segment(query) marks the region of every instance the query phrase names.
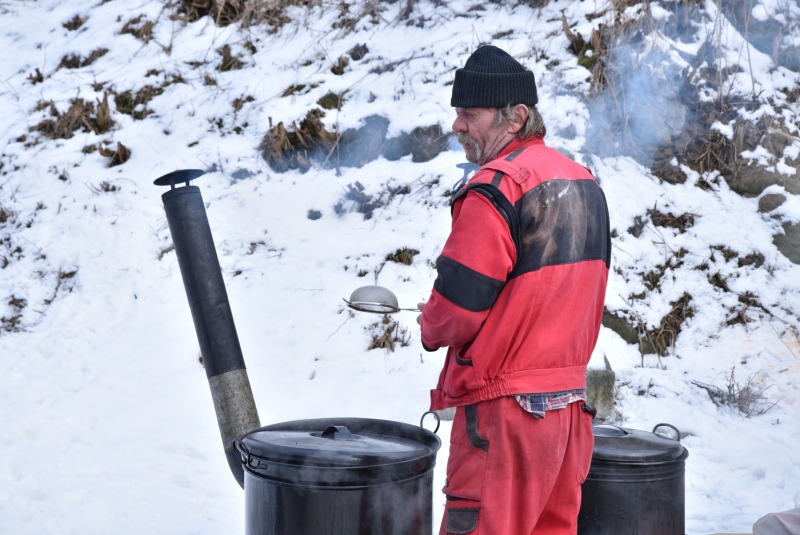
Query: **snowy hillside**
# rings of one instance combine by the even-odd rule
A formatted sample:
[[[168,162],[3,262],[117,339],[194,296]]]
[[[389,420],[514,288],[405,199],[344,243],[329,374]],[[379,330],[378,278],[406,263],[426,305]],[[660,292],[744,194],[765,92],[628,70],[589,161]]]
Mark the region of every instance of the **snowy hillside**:
[[[800,9],[794,0],[606,2],[551,0],[498,4],[464,0],[331,3],[315,0],[269,4],[258,1],[209,2],[0,0],[0,255],[0,534],[241,534],[244,524],[244,496],[226,466],[188,306],[155,178],[176,169],[198,168],[210,171],[195,183],[202,189],[262,423],[331,416],[373,417],[416,423],[427,407],[445,352],[424,353],[413,312],[401,312],[387,325],[380,316],[350,313],[342,301],[356,287],[375,282],[393,289],[405,308],[427,298],[435,276],[434,264],[449,230],[449,189],[462,175],[463,152],[447,137],[454,115],[449,103],[453,73],[482,42],[501,46],[535,73],[549,144],[594,170],[608,198],[614,240],[606,315],[592,366],[601,367],[605,355],[616,374],[615,423],[649,432],[657,422],[669,422],[685,433],[687,533],[746,532],[760,515],[790,508],[800,487],[800,120]],[[438,455],[434,499],[436,525],[442,511],[446,446]],[[446,445],[450,426],[444,422],[440,435]]]

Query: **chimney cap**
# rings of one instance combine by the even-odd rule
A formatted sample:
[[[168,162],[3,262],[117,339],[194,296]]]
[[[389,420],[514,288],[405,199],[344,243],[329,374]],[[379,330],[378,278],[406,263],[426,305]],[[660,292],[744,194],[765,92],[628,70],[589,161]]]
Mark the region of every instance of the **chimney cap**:
[[[173,190],[176,184],[184,182],[187,187],[190,181],[195,179],[205,174],[205,171],[197,169],[185,169],[183,170],[177,170],[157,178],[154,182],[155,185],[160,186],[170,186]]]

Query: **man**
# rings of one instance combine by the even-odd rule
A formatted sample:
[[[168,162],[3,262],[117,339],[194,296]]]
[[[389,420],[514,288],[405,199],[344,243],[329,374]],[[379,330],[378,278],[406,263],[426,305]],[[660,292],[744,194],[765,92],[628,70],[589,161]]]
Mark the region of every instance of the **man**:
[[[593,447],[590,410],[585,404],[585,370],[599,333],[610,258],[610,234],[604,194],[588,170],[544,144],[545,126],[535,106],[538,102],[534,76],[508,54],[493,46],[482,46],[469,57],[464,68],[456,71],[451,103],[457,114],[453,128],[470,161],[481,167],[471,180],[453,196],[451,233],[437,262],[438,276],[428,303],[419,305],[422,342],[427,351],[450,346],[437,388],[432,391],[432,411],[456,406],[444,492],[448,501],[440,534],[505,535],[575,535],[582,483],[588,473]]]

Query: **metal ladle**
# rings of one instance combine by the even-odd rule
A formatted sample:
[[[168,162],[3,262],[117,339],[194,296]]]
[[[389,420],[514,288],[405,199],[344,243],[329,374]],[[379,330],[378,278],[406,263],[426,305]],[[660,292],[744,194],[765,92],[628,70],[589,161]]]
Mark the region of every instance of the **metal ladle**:
[[[357,311],[380,314],[390,314],[402,311],[412,311],[419,312],[418,308],[401,308],[399,307],[397,298],[393,292],[387,288],[375,285],[359,287],[351,293],[350,300],[343,299],[349,307]]]

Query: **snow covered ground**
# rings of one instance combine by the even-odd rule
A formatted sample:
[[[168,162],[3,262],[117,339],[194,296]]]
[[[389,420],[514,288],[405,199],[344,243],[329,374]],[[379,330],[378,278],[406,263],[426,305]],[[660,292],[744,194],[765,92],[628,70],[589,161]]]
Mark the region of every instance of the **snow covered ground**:
[[[646,354],[604,326],[592,366],[601,366],[605,355],[617,374],[617,420],[627,427],[646,430],[663,421],[687,432],[686,499],[688,534],[748,530],[761,515],[790,508],[800,487],[799,358],[800,267],[781,254],[771,239],[785,223],[800,223],[800,199],[780,184],[763,192],[784,194],[788,200],[769,215],[758,211],[759,198],[739,196],[712,172],[702,176],[686,167],[684,184],[663,183],[635,158],[587,153],[589,74],[566,49],[561,13],[585,36],[595,24],[585,16],[605,9],[603,2],[554,2],[541,8],[469,2],[418,2],[404,18],[405,3],[351,5],[347,14],[338,4],[288,7],[285,25],[217,26],[209,16],[190,23],[172,18],[176,6],[158,1],[0,1],[0,314],[0,534],[242,533],[244,496],[226,467],[199,351],[155,178],[177,168],[209,169],[197,182],[205,200],[262,423],[331,416],[373,417],[416,423],[425,410],[445,354],[423,352],[412,312],[397,315],[411,342],[392,351],[367,350],[381,316],[351,314],[342,301],[355,287],[376,282],[393,289],[406,308],[427,297],[435,277],[433,264],[449,231],[448,189],[461,175],[462,152],[448,149],[427,163],[379,158],[362,166],[275,173],[256,148],[272,124],[299,122],[323,95],[346,92],[340,109],[327,110],[323,124],[342,133],[375,113],[390,119],[389,136],[438,123],[447,131],[453,117],[449,102],[453,72],[480,43],[491,42],[508,50],[535,73],[549,142],[593,169],[604,187],[616,233],[607,302],[610,311],[624,310],[651,331],[687,292],[694,309],[667,355]],[[797,121],[797,102],[786,104],[786,93],[798,85],[798,75],[755,50],[716,13],[713,1],[685,43],[662,38],[680,64],[715,30],[731,62],[747,67],[730,89],[747,93],[757,77],[763,114],[777,101],[788,125]],[[776,407],[748,418],[732,407],[718,407],[695,382],[725,388],[733,372],[733,384],[751,382]],[[662,212],[695,214],[693,224],[681,229],[647,223],[636,238],[626,230],[655,206]],[[344,195],[358,181],[372,197],[408,185],[366,219]],[[93,106],[66,138],[52,135],[77,98]],[[797,131],[774,170],[790,176],[800,147]],[[330,68],[358,44],[367,44],[368,53],[335,75]],[[131,150],[128,161],[112,167],[100,149],[118,151],[118,142]],[[410,266],[385,260],[403,246],[420,251]],[[225,44],[243,66],[219,71]],[[757,2],[752,16],[763,18],[786,4]],[[727,251],[763,255],[761,262],[740,265]],[[435,488],[442,488],[447,447],[438,454]],[[670,3],[650,7],[656,19],[670,18]],[[111,125],[97,114],[107,93]],[[151,35],[120,32],[150,22]],[[441,518],[444,497],[434,492],[436,524]],[[152,98],[136,102],[135,95],[147,85]],[[450,427],[446,422],[439,433],[446,446]],[[135,102],[124,111],[125,91]],[[381,11],[356,17],[372,5]],[[799,16],[790,3],[785,17]],[[751,294],[759,306],[740,299]]]

